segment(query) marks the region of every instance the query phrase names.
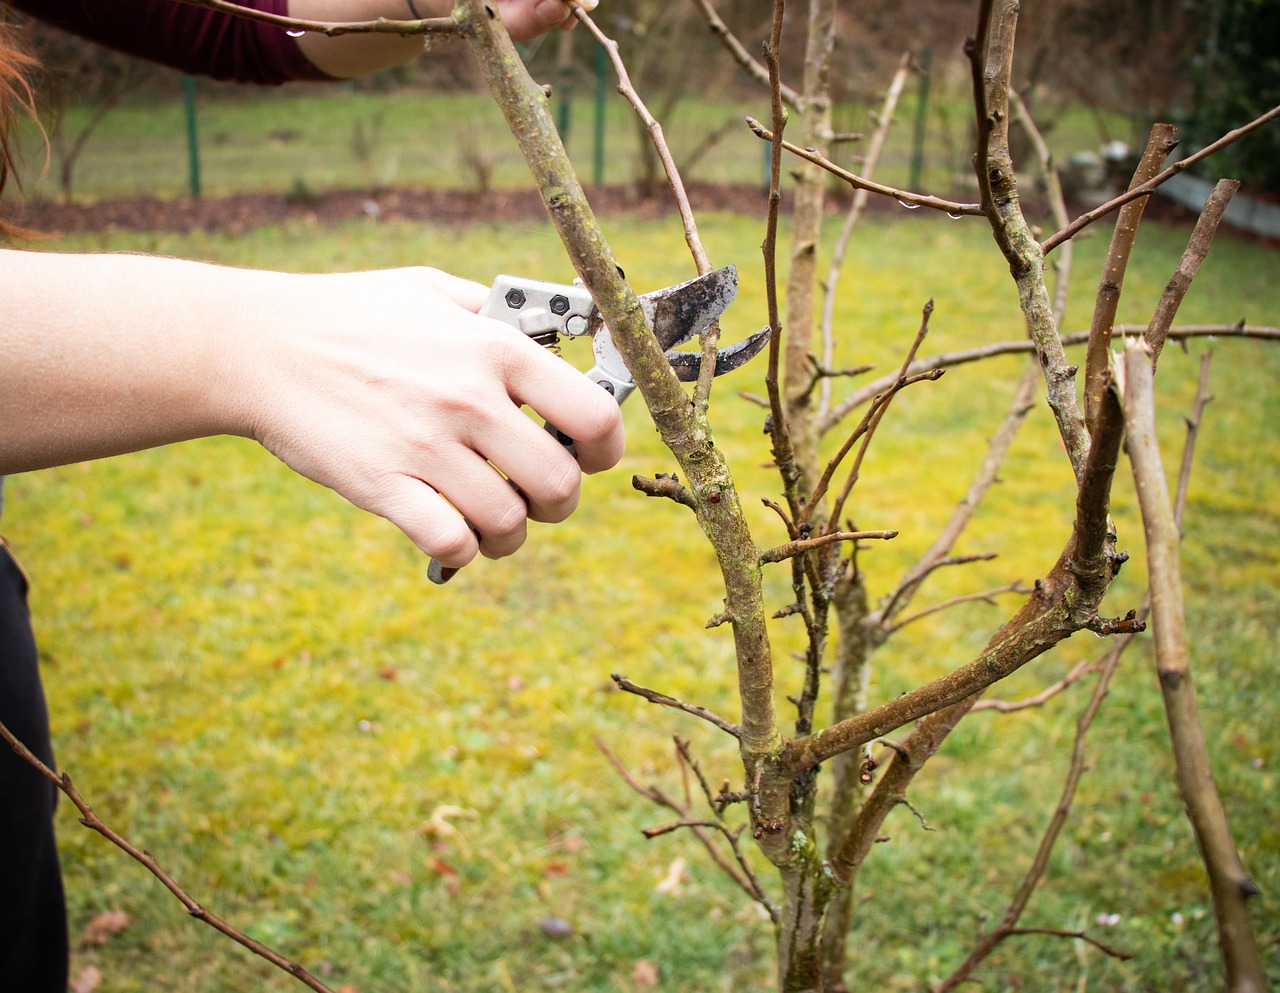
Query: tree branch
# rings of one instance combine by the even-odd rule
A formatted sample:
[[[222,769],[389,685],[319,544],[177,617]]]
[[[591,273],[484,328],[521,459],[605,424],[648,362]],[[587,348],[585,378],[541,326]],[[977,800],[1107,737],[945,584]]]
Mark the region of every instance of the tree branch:
[[[742,738],[742,732],[740,727],[699,706],[687,703],[671,696],[638,685],[622,675],[614,673],[611,677],[619,689],[632,693],[656,704],[676,709],[700,718],[738,739]]]
[[[343,22],[311,21],[247,7],[225,0],[178,0],[188,5],[229,14],[240,18],[272,24],[292,31],[316,33],[331,36],[365,33],[394,34],[404,36],[417,35],[456,35],[460,33],[459,23],[452,16],[436,18],[398,20],[383,18],[363,21]]]
[[[1040,246],[1043,253],[1047,254],[1074,236],[1085,227],[1131,201],[1149,195],[1170,178],[1184,171],[1197,162],[1231,144],[1255,130],[1280,117],[1280,106],[1276,106],[1242,127],[1233,130],[1203,149],[1175,163],[1147,182],[1132,188],[1125,193],[1078,217],[1070,224],[1043,241]]]
[[[301,966],[287,959],[205,909],[179,885],[150,852],[136,847],[99,818],[76,788],[68,774],[58,775],[25,746],[4,724],[0,722],[0,736],[18,755],[58,788],[79,811],[81,824],[101,835],[144,867],[170,891],[186,909],[188,914],[208,925],[319,993],[334,993],[329,987]]]
[[[1000,427],[990,438],[986,455],[966,493],[931,546],[904,575],[877,612],[876,619],[885,637],[894,628],[893,619],[908,606],[927,578],[939,567],[973,560],[979,556],[952,557],[949,553],[965,530],[998,477],[999,470],[1034,401],[1035,390],[1040,378],[1038,370],[1029,365]]]
[[[1215,186],[1198,218],[1187,247],[1165,289],[1144,337],[1152,354],[1152,367],[1156,367],[1170,328],[1186,292],[1208,252],[1224,213],[1232,198],[1242,184],[1236,180],[1221,180]]]
[[[559,137],[544,93],[528,74],[500,20],[483,0],[465,0],[457,15],[496,100],[520,146],[571,261],[594,298],[662,438],[679,463],[697,499],[699,524],[716,553],[726,591],[726,611],[732,619],[742,712],[740,735],[744,756],[760,762],[784,747],[773,700],[773,672],[758,558],[724,454],[713,444],[704,413],[692,405],[649,327],[635,295],[622,276]],[[786,796],[770,792],[768,799],[771,813],[784,820]],[[716,500],[701,497],[714,491]]]
[[[754,59],[733,33],[728,28],[708,0],[692,0],[702,14],[710,31],[719,38],[736,62],[756,81],[766,86],[770,85],[770,71],[767,66]],[[793,89],[779,83],[777,88],[783,102],[794,109],[799,109],[803,98]]]
[[[1185,627],[1177,524],[1166,484],[1156,436],[1154,408],[1153,369],[1144,344],[1135,342],[1126,349],[1124,360],[1124,403],[1129,452],[1145,531],[1152,602],[1152,617],[1158,674],[1172,741],[1178,786],[1201,851],[1209,878],[1229,991],[1263,991],[1268,988],[1246,901],[1259,890],[1239,859],[1211,772],[1207,746],[1198,716]]]
[[[877,183],[843,169],[815,150],[801,147],[784,139],[775,143],[794,155],[816,165],[845,182],[852,187],[892,198],[909,209],[923,206],[957,216],[981,216],[983,212],[980,204],[949,201],[935,196],[918,194]],[[746,121],[749,128],[762,140],[774,142],[776,134],[754,118],[748,117]]]
[[[666,498],[691,509],[697,512],[697,502],[693,495],[679,480],[675,474],[658,474],[653,480],[639,475],[632,475],[632,487],[647,496]]]
[[[827,533],[814,538],[795,540],[768,550],[762,553],[759,558],[761,564],[776,563],[837,542],[878,539],[889,540],[897,537],[899,532],[895,530],[874,530],[870,531],[838,532]]]
[[[857,188],[834,247],[823,292],[823,308],[821,322],[823,347],[822,368],[829,368],[834,360],[835,335],[834,330],[834,312],[838,286],[846,251],[869,197],[869,191],[864,188]],[[879,112],[877,124],[861,163],[865,178],[869,180],[874,173],[910,69],[911,57],[909,52],[902,55]],[[828,378],[823,378],[819,404],[819,417],[824,416],[830,405],[831,384]]]
[[[1085,413],[1086,423],[1091,433],[1106,387],[1103,378],[1110,363],[1112,333],[1124,276],[1147,200],[1143,198],[1132,201],[1120,209],[1097,293],[1090,331],[1085,374]],[[1152,129],[1143,155],[1131,181],[1130,188],[1140,185],[1154,176],[1176,144],[1176,129],[1169,125],[1157,124]]]
[[[946,353],[913,362],[907,369],[907,374],[912,376],[932,370],[948,368],[1005,355],[1032,353],[1036,351],[1035,343],[1026,340],[1000,342]],[[1184,341],[1199,337],[1244,338],[1280,342],[1280,327],[1265,325],[1250,325],[1244,322],[1233,324],[1196,324],[1171,328],[1167,336],[1169,340]],[[886,375],[867,383],[844,400],[823,419],[821,426],[824,433],[852,412],[888,389],[898,378],[897,373]],[[1063,347],[1072,347],[1089,342],[1089,332],[1073,332],[1060,336]],[[1121,324],[1114,327],[1113,332],[1119,335],[1142,335],[1148,325]]]
[[[992,605],[996,603],[995,597],[1006,594],[1028,595],[1032,590],[1022,586],[1020,582],[1015,581],[1007,585],[979,592],[955,596],[900,620],[890,626],[885,633],[891,634],[926,617],[965,603],[976,602],[984,602]]]

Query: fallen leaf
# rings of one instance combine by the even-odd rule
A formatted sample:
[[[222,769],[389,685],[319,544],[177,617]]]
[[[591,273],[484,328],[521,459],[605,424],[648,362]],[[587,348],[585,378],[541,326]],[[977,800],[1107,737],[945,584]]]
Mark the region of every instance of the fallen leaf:
[[[71,979],[69,986],[70,993],[95,993],[102,981],[102,974],[95,966],[86,966],[78,975]]]
[[[655,887],[655,891],[666,895],[677,896],[682,892],[684,882],[691,879],[685,870],[686,864],[684,859],[678,857],[670,865],[665,876]]]
[[[656,989],[660,983],[660,975],[658,967],[650,961],[641,959],[635,962],[633,966],[632,975],[633,986],[638,990],[649,990]]]
[[[470,855],[469,846],[461,832],[450,822],[450,818],[479,819],[477,811],[452,805],[440,805],[432,812],[428,820],[418,828],[429,838],[435,840],[448,840],[454,843],[465,857]]]
[[[457,895],[460,891],[460,881],[457,869],[442,859],[436,858],[427,861],[427,867],[445,880],[446,890],[452,895]]]
[[[112,909],[98,914],[87,924],[82,937],[82,943],[88,947],[99,947],[106,944],[113,937],[125,929],[130,923],[130,919],[127,913],[118,909]]]

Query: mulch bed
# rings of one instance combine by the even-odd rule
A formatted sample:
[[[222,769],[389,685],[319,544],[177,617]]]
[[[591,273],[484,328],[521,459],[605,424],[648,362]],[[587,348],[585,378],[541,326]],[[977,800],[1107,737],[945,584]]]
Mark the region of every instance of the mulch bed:
[[[295,222],[329,225],[353,219],[373,217],[379,220],[421,220],[454,225],[499,219],[517,221],[543,219],[547,214],[533,190],[497,190],[485,194],[412,188],[391,188],[373,193],[353,190],[332,190],[300,198],[281,193],[245,193],[222,197],[132,197],[68,204],[51,201],[13,201],[8,208],[9,221],[39,232],[66,234],[115,230],[188,232],[198,230],[238,233],[253,227]],[[765,194],[760,188],[706,184],[691,186],[688,191],[694,210],[765,210]],[[587,192],[594,209],[602,213],[625,211],[657,217],[675,209],[671,196],[643,199],[630,186],[592,188]]]

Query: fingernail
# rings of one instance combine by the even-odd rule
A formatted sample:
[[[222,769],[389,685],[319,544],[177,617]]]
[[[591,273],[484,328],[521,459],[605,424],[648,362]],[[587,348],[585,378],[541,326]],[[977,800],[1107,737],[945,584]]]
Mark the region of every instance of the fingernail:
[[[460,568],[452,567],[443,567],[437,560],[430,560],[428,571],[428,577],[431,582],[437,585],[444,585],[457,574]]]

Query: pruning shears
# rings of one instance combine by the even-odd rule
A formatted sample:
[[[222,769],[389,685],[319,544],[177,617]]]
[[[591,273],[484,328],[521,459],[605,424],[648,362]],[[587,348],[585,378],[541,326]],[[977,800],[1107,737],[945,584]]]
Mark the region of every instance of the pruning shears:
[[[589,291],[581,285],[560,284],[501,274],[495,279],[479,315],[504,322],[546,347],[557,348],[560,338],[590,337],[596,363],[585,374],[621,403],[635,390],[635,384]],[[687,343],[702,334],[725,311],[736,295],[738,280],[736,269],[731,265],[677,285],[639,295],[640,305],[678,380],[695,382],[702,368],[702,353],[676,350],[676,346]],[[771,336],[767,327],[732,345],[717,349],[714,375],[719,376],[739,368],[762,350]],[[432,560],[427,574],[433,583],[443,584],[455,573]],[[573,440],[549,423],[545,427],[576,457]]]

